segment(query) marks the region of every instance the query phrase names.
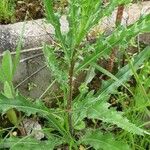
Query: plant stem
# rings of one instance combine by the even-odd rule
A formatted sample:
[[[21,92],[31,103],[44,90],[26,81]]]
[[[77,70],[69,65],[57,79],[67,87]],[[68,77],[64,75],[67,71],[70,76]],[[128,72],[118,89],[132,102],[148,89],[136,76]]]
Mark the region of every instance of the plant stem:
[[[123,16],[124,9],[124,5],[122,4],[123,5],[119,5],[118,7],[116,19],[115,25],[116,23],[116,27],[118,27],[121,23]]]
[[[68,118],[68,120],[69,130],[72,136],[73,134],[72,119],[72,104],[73,90],[73,82],[74,68],[74,64],[75,64],[73,59],[72,59],[70,64],[69,71],[69,83],[68,81],[69,87],[68,97],[67,104]]]
[[[110,60],[109,58],[108,65],[106,67],[107,70],[112,73],[114,66],[114,64],[116,56],[116,48],[114,48],[113,47],[112,52],[110,56]],[[124,9],[124,5],[122,4],[123,5],[119,5],[118,8],[116,18],[115,24],[117,28],[121,23],[123,16]]]

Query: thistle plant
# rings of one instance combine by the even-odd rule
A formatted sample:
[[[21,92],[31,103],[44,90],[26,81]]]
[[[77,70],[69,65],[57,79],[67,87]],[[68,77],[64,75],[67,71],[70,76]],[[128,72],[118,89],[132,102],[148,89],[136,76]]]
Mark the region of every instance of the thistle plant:
[[[69,26],[69,31],[66,33],[62,33],[61,29],[60,18],[62,17],[53,11],[53,0],[44,0],[45,9],[48,23],[52,24],[55,30],[55,40],[54,45],[50,45],[44,44],[43,50],[47,64],[59,86],[63,94],[62,102],[63,101],[61,108],[47,108],[41,100],[36,100],[35,102],[31,102],[19,94],[14,101],[4,95],[1,95],[0,100],[0,109],[4,113],[9,109],[15,108],[19,111],[22,111],[29,116],[33,114],[43,117],[47,120],[52,131],[46,132],[47,140],[45,146],[45,148],[53,149],[59,145],[64,144],[70,149],[78,149],[78,146],[85,148],[87,144],[96,149],[112,149],[116,150],[119,149],[126,150],[131,148],[124,142],[115,140],[113,134],[108,133],[104,134],[100,129],[90,128],[86,127],[85,119],[102,121],[103,122],[116,125],[120,130],[120,128],[130,133],[140,135],[149,134],[148,132],[129,121],[122,113],[110,108],[108,101],[111,95],[115,93],[118,87],[122,86],[129,90],[125,83],[134,74],[130,64],[128,64],[122,68],[114,75],[96,63],[99,59],[109,55],[115,46],[129,42],[132,38],[141,33],[150,31],[149,25],[150,23],[150,15],[143,16],[135,23],[127,27],[119,25],[117,27],[111,34],[106,37],[105,35],[100,35],[93,44],[88,43],[85,39],[87,35],[94,26],[101,22],[104,17],[111,15],[112,11],[119,6],[128,4],[131,0],[114,0],[104,6],[102,0],[72,0],[68,1],[68,6],[66,15]],[[111,78],[103,82],[101,88],[97,91],[89,91],[88,86],[95,74],[95,71],[100,71]],[[138,71],[140,65],[150,57],[150,47],[147,47],[131,60],[135,71]],[[78,95],[74,95],[75,83],[77,77],[84,72],[86,74],[85,81],[80,84]],[[13,148],[22,145],[26,147],[23,143],[15,144],[15,143],[17,139],[10,139],[5,141],[8,145],[9,141],[14,144]],[[42,150],[44,142],[36,141],[34,146],[40,143]],[[58,48],[62,53],[61,59],[58,58]],[[35,141],[34,139],[30,139],[30,141]],[[101,144],[105,142],[105,146]],[[53,139],[53,144],[51,140],[51,139]]]

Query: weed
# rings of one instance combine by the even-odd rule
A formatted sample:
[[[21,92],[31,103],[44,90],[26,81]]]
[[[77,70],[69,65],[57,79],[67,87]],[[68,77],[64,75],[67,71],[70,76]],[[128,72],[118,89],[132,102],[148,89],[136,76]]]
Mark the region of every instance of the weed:
[[[64,96],[60,100],[59,107],[47,108],[42,101],[43,100],[30,101],[19,94],[15,95],[15,97],[9,97],[4,94],[0,94],[0,109],[3,114],[9,110],[14,108],[19,111],[24,112],[26,116],[36,115],[42,117],[47,121],[47,125],[50,130],[44,132],[47,140],[43,141],[38,141],[32,138],[31,135],[20,139],[12,137],[3,140],[0,147],[15,149],[19,148],[26,149],[31,147],[35,149],[53,149],[60,145],[71,150],[80,148],[84,149],[89,148],[109,150],[116,149],[125,150],[129,150],[130,146],[134,149],[132,144],[127,144],[126,140],[115,137],[113,132],[110,133],[110,126],[113,126],[113,131],[118,133],[120,131],[126,133],[132,142],[135,144],[134,137],[140,136],[140,138],[144,135],[146,136],[150,134],[143,126],[139,127],[139,123],[132,119],[133,116],[128,116],[128,118],[118,111],[112,108],[108,101],[112,95],[118,93],[117,89],[122,86],[133,95],[133,91],[127,86],[125,82],[129,81],[131,76],[134,75],[140,89],[144,95],[144,102],[148,100],[148,96],[143,85],[140,81],[140,77],[137,75],[137,71],[141,65],[149,59],[150,55],[150,47],[147,47],[131,59],[131,61],[127,54],[128,64],[123,67],[114,75],[97,64],[98,59],[103,58],[109,58],[108,57],[115,46],[123,46],[123,44],[127,43],[134,37],[140,33],[145,32],[150,32],[149,28],[150,20],[150,15],[143,16],[135,23],[127,27],[119,25],[116,28],[111,34],[106,37],[106,35],[100,35],[92,44],[85,41],[86,36],[91,30],[94,27],[105,17],[111,15],[112,12],[117,6],[129,4],[131,0],[114,0],[107,5],[104,6],[102,1],[98,0],[73,0],[69,1],[67,11],[67,18],[69,26],[69,30],[66,34],[61,32],[60,16],[53,9],[53,0],[44,0],[44,3],[47,16],[47,21],[52,24],[55,30],[55,34],[54,45],[50,45],[44,44],[43,49],[47,65],[50,69]],[[95,71],[101,72],[110,78],[102,81],[101,88],[97,91],[89,90],[88,85],[95,75]],[[79,90],[79,94],[74,96],[75,84],[76,80],[79,74],[84,73],[86,73],[85,81],[80,83]],[[58,49],[62,51],[62,56],[61,61],[58,57],[57,52]],[[87,119],[91,124],[86,123]],[[94,122],[94,127],[91,126]],[[96,127],[98,123],[99,128]]]

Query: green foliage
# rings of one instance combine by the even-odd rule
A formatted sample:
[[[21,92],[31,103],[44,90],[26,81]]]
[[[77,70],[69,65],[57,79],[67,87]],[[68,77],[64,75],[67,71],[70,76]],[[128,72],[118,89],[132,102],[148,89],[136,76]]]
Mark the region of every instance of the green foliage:
[[[10,22],[8,21],[14,19],[14,1],[16,0],[1,0],[0,3],[0,22],[3,21],[5,23]]]
[[[3,85],[4,86],[3,90],[3,94],[8,98],[12,98],[13,99],[17,94],[13,85],[13,80],[17,66],[18,66],[20,58],[20,52],[22,44],[22,38],[24,30],[24,25],[23,28],[17,47],[16,50],[16,54],[13,59],[9,50],[8,52],[8,50],[3,53],[2,63],[0,69],[0,81]],[[13,109],[9,109],[11,110],[7,110],[7,116],[11,123],[15,125],[19,122],[18,121],[16,113]]]
[[[97,129],[98,130],[91,130],[87,131],[86,135],[81,139],[81,142],[87,145],[93,146],[92,147],[96,150],[101,150],[99,149],[106,150],[130,150],[129,146],[125,143],[121,141],[116,140],[113,135],[109,134],[104,134]]]
[[[95,48],[94,52],[90,55],[86,57],[85,58],[83,62],[81,62],[77,69],[77,73],[78,72],[82,70],[86,67],[93,62],[97,61],[97,59],[107,54],[111,51],[113,47],[117,45],[123,41],[127,42],[128,41],[133,37],[142,32],[147,28],[148,28],[148,24],[150,23],[150,15],[146,15],[148,16],[145,16],[132,25],[127,28],[124,27],[118,28],[109,36],[104,40],[105,39],[99,38],[99,39],[95,45],[94,43],[94,48]],[[150,33],[150,28],[149,31]]]
[[[0,74],[0,80],[3,82],[8,81],[6,82],[11,82],[13,78],[12,70],[13,70],[12,60],[11,55],[9,51],[5,51],[4,54],[2,61],[1,69]]]
[[[117,112],[117,111],[113,109],[109,109],[110,105],[110,104],[103,102],[97,102],[96,104],[89,108],[88,112],[87,113],[88,118],[94,119],[98,119],[103,121],[104,122],[115,124],[119,127],[129,132],[134,133],[141,135],[143,135],[144,132],[145,131],[137,127],[133,124],[129,122],[129,120],[124,117],[123,117],[121,112]]]
[[[50,138],[46,141],[38,141],[33,138],[30,137],[22,138],[11,137],[2,142],[0,142],[0,149],[9,148],[12,150],[16,150],[20,149],[25,150],[31,150],[33,149],[40,150],[49,148],[47,149],[52,150],[56,147],[54,146],[56,146],[60,144],[61,144],[61,140],[58,138],[52,137]]]
[[[139,84],[140,90],[145,91],[144,86],[139,81],[139,77],[137,76],[137,72],[142,64],[150,58],[150,47],[146,48],[130,60],[128,58],[128,64],[120,69],[116,75],[113,75],[105,69],[97,65],[97,60],[110,54],[114,46],[122,46],[121,44],[127,43],[134,37],[140,33],[146,32],[150,32],[149,26],[150,22],[150,15],[143,16],[135,23],[127,27],[119,26],[108,36],[104,35],[99,36],[94,43],[87,45],[88,41],[85,41],[85,38],[92,28],[102,21],[103,18],[111,15],[112,11],[116,9],[116,7],[122,4],[129,4],[131,0],[114,0],[107,5],[103,5],[102,1],[98,0],[71,0],[67,9],[67,18],[69,25],[69,31],[66,33],[62,33],[60,22],[60,15],[53,10],[53,0],[44,0],[45,9],[48,22],[52,24],[55,30],[54,45],[49,46],[45,44],[43,50],[46,60],[46,62],[54,77],[63,93],[63,98],[59,101],[63,105],[59,108],[47,108],[41,100],[35,100],[34,102],[17,94],[13,87],[12,80],[19,61],[19,48],[17,49],[17,53],[14,61],[12,61],[10,53],[6,52],[3,59],[0,75],[0,79],[4,85],[4,92],[0,96],[0,110],[3,115],[10,110],[15,110],[23,112],[27,116],[36,115],[47,120],[49,126],[53,130],[48,134],[52,135],[54,133],[58,137],[71,149],[78,149],[79,144],[89,145],[95,149],[106,149],[110,150],[112,149],[117,150],[121,149],[126,150],[130,149],[128,145],[124,142],[116,141],[112,135],[105,132],[99,131],[95,129],[89,131],[85,134],[87,124],[85,123],[85,119],[89,119],[92,122],[97,121],[114,125],[114,129],[122,128],[117,132],[125,130],[128,134],[135,134],[140,135],[149,134],[144,128],[140,128],[138,123],[133,121],[130,117],[126,117],[126,113],[117,111],[115,108],[110,108],[111,105],[108,102],[109,98],[114,94],[118,93],[118,87],[122,86],[133,94],[133,92],[126,84],[130,79],[130,77],[134,75],[136,80]],[[90,91],[88,85],[95,76],[97,70],[110,77],[111,79],[103,81],[101,88],[97,91]],[[83,70],[87,75],[84,82],[79,86],[79,95],[74,95],[75,83],[77,76],[83,73]],[[28,139],[20,139],[21,143],[17,143],[12,147],[19,146],[26,147],[23,142],[29,142],[30,145],[35,142],[34,144],[41,143],[41,147],[44,142],[38,141],[31,139],[32,140]],[[48,139],[45,143],[50,148],[54,149],[57,144],[55,141]],[[7,142],[15,143],[17,139],[13,138],[5,140],[3,144],[7,146]],[[61,50],[61,59],[59,59],[58,54]],[[59,142],[58,145],[63,143]]]
[[[149,91],[150,85],[149,71],[150,69],[150,62],[148,61],[144,63],[142,67],[142,69],[141,69],[139,74],[137,74],[138,76],[138,81],[137,81],[139,84],[137,84],[136,88],[135,86],[135,91],[133,91],[137,94],[134,95],[135,102],[135,106],[137,109],[140,108],[143,110],[146,108],[144,107],[142,108],[141,106],[148,106],[150,105],[149,101],[150,95]],[[146,92],[143,92],[143,88],[144,90]],[[140,86],[138,85],[140,84],[142,86]],[[147,93],[146,95],[144,94]]]
[[[14,74],[13,73],[13,64],[10,52],[9,51],[5,51],[4,54],[2,61],[2,63],[0,73],[0,81],[3,83],[4,87],[4,94],[9,98],[13,98],[14,96],[14,90],[13,85],[12,83]],[[12,110],[9,110],[7,111],[7,115],[11,123],[15,124],[13,125],[17,124],[17,117],[15,111],[11,109]]]
[[[61,117],[57,115],[57,110],[56,112],[52,110],[50,110],[46,107],[44,105],[40,100],[35,101],[35,103],[33,103],[30,101],[25,99],[24,97],[20,96],[15,97],[15,99],[9,99],[3,95],[0,95],[0,105],[1,103],[0,109],[2,113],[4,113],[13,108],[15,108],[19,111],[25,112],[27,116],[30,116],[32,114],[38,114],[43,117],[47,119],[48,119],[48,120],[52,125],[55,128],[59,131],[60,131],[61,134],[65,136],[66,135],[65,131],[66,132],[61,123],[59,119]],[[56,119],[58,116],[58,120]]]
[[[114,80],[112,79],[109,80],[104,83],[102,89],[100,89],[97,93],[97,94],[99,98],[103,98],[103,96],[108,95],[110,92],[112,95],[114,91],[115,93],[114,89],[115,89],[121,85],[121,83],[123,83],[129,79],[129,76],[130,78],[133,74],[132,69],[131,71],[130,65],[126,65],[125,67],[121,68],[117,74],[115,75],[118,80],[119,81],[114,82]],[[134,69],[137,70],[140,66],[141,65],[142,65],[144,61],[148,60],[150,56],[150,47],[148,47],[146,48],[134,58],[133,59],[133,63],[132,61]]]
[[[133,94],[133,97],[131,97],[122,92],[116,94],[117,101],[121,103],[124,109],[124,114],[134,123],[141,127],[149,128],[149,112],[148,108],[150,104],[149,101],[150,96],[149,93],[148,86],[149,88],[149,69],[150,65],[149,64],[149,60],[144,62],[137,73],[132,65],[132,60],[128,59],[132,69],[132,71],[135,77],[136,83],[133,87],[133,85],[128,85]],[[147,147],[149,146],[149,142],[145,142],[148,141],[149,141],[149,135],[143,137],[143,136],[140,137],[135,135],[129,134],[124,131],[123,131],[117,135],[118,139],[122,139],[126,141],[130,144],[130,146],[132,149],[143,150]],[[126,99],[129,103],[129,105],[127,108],[124,102]]]
[[[68,40],[69,40],[73,39],[70,45],[73,45],[72,48],[73,49],[80,44],[83,39],[93,26],[97,24],[100,20],[106,16],[109,16],[116,7],[121,4],[127,4],[131,1],[129,0],[119,0],[121,1],[115,0],[111,1],[106,7],[103,7],[102,2],[102,0],[97,0],[93,1],[89,0],[88,1],[82,0],[84,1],[80,1],[72,0],[74,1],[69,1],[70,5],[70,7],[68,17],[69,25]]]
[[[74,111],[75,111],[74,115],[75,125],[79,124],[85,117],[96,119],[102,120],[105,122],[116,124],[117,126],[122,128],[130,132],[138,134],[142,134],[145,132],[143,131],[135,126],[135,125],[130,123],[129,120],[124,117],[118,112],[114,111],[116,110],[107,109],[109,108],[109,104],[107,103],[106,102],[110,96],[110,94],[111,94],[115,93],[118,87],[126,81],[128,80],[131,75],[133,75],[129,65],[124,66],[126,67],[121,68],[117,74],[115,76],[115,82],[113,78],[107,81],[103,82],[103,86],[102,87],[96,94],[96,96],[94,96],[92,92],[87,94],[87,96],[83,98],[82,96],[77,100],[75,101],[74,106]],[[148,59],[150,56],[150,54],[149,47],[147,47],[137,56],[133,60],[134,68],[137,69],[142,64],[144,60]]]
[[[67,80],[67,76],[66,72],[63,71],[60,67],[62,67],[58,64],[58,60],[55,55],[54,50],[52,47],[45,45],[44,48],[44,53],[48,66],[51,70],[53,74],[54,77],[58,79],[56,80],[62,85],[66,87],[68,85],[66,84],[68,79]]]

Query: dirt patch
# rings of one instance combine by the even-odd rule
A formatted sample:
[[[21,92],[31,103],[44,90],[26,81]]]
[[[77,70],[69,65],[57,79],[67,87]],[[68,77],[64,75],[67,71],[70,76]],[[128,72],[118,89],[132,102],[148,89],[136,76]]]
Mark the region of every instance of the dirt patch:
[[[12,2],[7,1],[9,2],[5,4],[4,4],[0,8],[1,15],[0,16],[0,24],[6,24],[20,22],[26,20],[31,20],[40,19],[44,17],[45,13],[44,11],[43,0],[16,0]],[[53,2],[54,10],[56,11],[63,12],[63,11],[67,5],[67,0],[54,0]],[[7,6],[7,9],[5,9],[6,6],[4,6],[4,5],[8,5]],[[1,2],[0,5],[2,5],[2,3],[4,2]]]
[[[27,20],[36,19],[43,18],[44,16],[44,12],[42,0],[25,0],[21,1],[17,1],[16,3],[16,7],[15,14],[16,22]]]

